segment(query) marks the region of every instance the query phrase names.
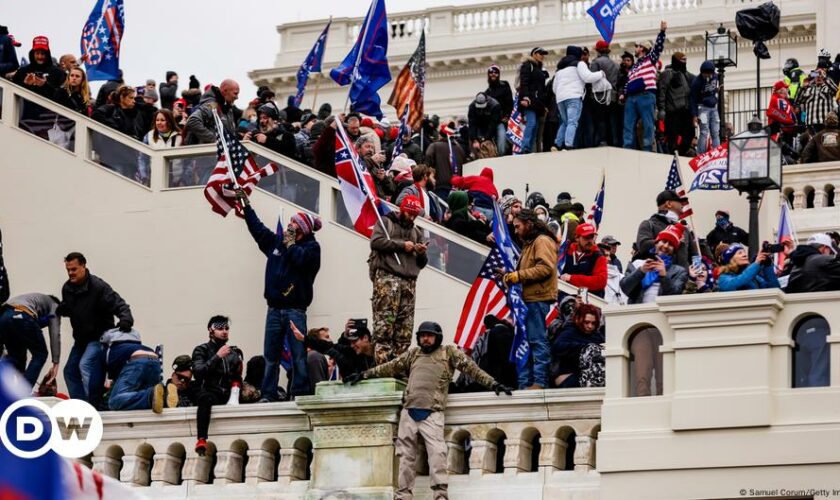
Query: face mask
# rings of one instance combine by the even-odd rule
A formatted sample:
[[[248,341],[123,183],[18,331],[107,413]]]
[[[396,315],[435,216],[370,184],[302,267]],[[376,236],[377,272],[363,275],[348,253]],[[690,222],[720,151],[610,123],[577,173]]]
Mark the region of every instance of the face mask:
[[[257,122],[257,117],[251,117],[249,120],[251,124],[256,124]]]
[[[541,213],[537,216],[540,221],[546,222],[547,220],[547,215],[542,213]]]
[[[665,216],[668,221],[669,222],[673,224],[679,221],[679,214],[675,212],[672,210],[668,210],[665,214]]]
[[[725,217],[717,217],[716,220],[716,225],[722,228],[728,227],[729,223],[729,219]]]

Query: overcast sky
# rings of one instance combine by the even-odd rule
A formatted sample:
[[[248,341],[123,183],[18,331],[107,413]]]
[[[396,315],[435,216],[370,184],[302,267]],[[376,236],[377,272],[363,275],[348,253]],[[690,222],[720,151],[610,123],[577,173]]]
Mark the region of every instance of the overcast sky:
[[[231,77],[240,82],[242,97],[250,99],[257,91],[246,75],[249,70],[272,67],[279,42],[276,26],[288,22],[347,16],[364,16],[371,0],[124,0],[126,25],[121,53],[121,65],[127,83],[137,86],[144,84],[148,77],[160,82],[168,69],[179,73],[181,89],[186,87],[189,75],[194,74],[203,85]],[[0,0],[0,25],[8,26],[10,32],[23,44],[18,50],[18,57],[27,57],[33,36],[46,35],[50,40],[52,54],[57,57],[64,53],[80,54],[79,35],[96,0]],[[445,5],[465,5],[479,3],[487,0],[385,0],[388,13]]]

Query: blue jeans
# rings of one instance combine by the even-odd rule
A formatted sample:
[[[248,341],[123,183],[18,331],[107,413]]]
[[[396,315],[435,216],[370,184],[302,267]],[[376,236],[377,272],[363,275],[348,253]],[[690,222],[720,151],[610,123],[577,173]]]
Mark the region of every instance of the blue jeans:
[[[539,124],[536,112],[529,108],[526,108],[521,111],[526,121],[525,129],[523,133],[523,142],[522,153],[524,154],[533,152],[535,148],[537,136],[539,128]]]
[[[104,356],[101,344],[97,341],[86,343],[75,343],[71,349],[64,371],[64,375],[70,397],[74,399],[81,399],[86,401],[97,408],[101,401],[105,377]]]
[[[629,149],[635,149],[636,139],[636,124],[637,120],[641,120],[643,128],[643,145],[642,149],[646,151],[653,151],[654,128],[654,112],[656,101],[656,96],[651,92],[644,91],[644,92],[627,97],[625,105],[624,120],[624,140],[623,147]]]
[[[290,321],[294,322],[297,328],[302,332],[307,332],[305,311],[298,309],[278,309],[269,307],[267,312],[264,341],[264,356],[266,363],[265,371],[261,389],[262,397],[270,401],[278,401],[277,391],[279,380],[279,367],[284,344],[284,339],[288,338],[288,342],[291,352],[291,371],[288,375],[290,380],[290,395],[296,396],[310,394],[310,387],[308,373],[306,351],[303,344],[295,338],[290,329]]]
[[[548,388],[548,377],[551,359],[550,350],[547,338],[545,319],[553,301],[546,302],[526,302],[527,313],[526,318],[526,327],[530,351],[529,358],[522,370],[518,374],[519,389],[523,389],[535,384],[539,384],[544,388]]]
[[[48,351],[42,330],[34,318],[25,313],[19,312],[9,308],[0,315],[0,336],[5,343],[9,359],[18,371],[22,373],[30,386],[35,384],[47,359]],[[27,351],[31,353],[31,359],[27,367],[26,361]]]
[[[505,123],[498,123],[497,128],[496,146],[497,148],[498,156],[503,156],[507,151],[507,138],[506,133],[507,129]]]
[[[559,148],[573,148],[579,122],[583,106],[583,102],[581,98],[567,99],[557,103],[558,110],[560,118],[560,125],[554,143]]]
[[[697,150],[698,154],[706,153],[708,140],[711,131],[712,148],[717,148],[720,144],[720,123],[718,109],[704,106],[699,106],[698,118],[700,131]]]
[[[135,410],[152,408],[152,396],[153,388],[161,382],[161,366],[159,360],[146,357],[131,359],[124,365],[111,390],[109,401],[110,410]]]

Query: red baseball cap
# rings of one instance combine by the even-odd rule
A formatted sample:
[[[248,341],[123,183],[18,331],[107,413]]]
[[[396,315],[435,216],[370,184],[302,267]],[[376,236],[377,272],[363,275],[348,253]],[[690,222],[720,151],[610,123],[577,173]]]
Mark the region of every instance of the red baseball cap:
[[[50,50],[49,45],[49,39],[45,36],[37,36],[33,39],[32,50],[34,51],[39,50],[48,51]]]
[[[597,230],[593,224],[589,223],[585,223],[577,226],[574,234],[578,237],[585,237],[597,234]]]
[[[783,88],[789,88],[789,85],[787,84],[783,81],[777,81],[773,86],[773,90],[774,92],[779,90]]]
[[[7,35],[14,47],[21,47],[21,43],[15,39],[14,35],[10,34]]]
[[[595,45],[595,50],[600,52],[601,51],[609,50],[610,44],[604,40],[598,40]]]

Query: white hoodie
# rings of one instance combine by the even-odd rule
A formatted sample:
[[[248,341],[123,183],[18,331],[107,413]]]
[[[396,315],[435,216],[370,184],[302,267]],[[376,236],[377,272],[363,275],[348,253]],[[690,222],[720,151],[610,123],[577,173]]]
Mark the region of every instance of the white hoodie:
[[[557,71],[554,77],[553,90],[555,94],[557,103],[570,99],[583,97],[586,83],[594,83],[606,77],[602,70],[595,72],[590,71],[588,66],[585,62],[581,61],[575,66],[570,66]]]

